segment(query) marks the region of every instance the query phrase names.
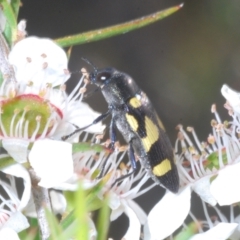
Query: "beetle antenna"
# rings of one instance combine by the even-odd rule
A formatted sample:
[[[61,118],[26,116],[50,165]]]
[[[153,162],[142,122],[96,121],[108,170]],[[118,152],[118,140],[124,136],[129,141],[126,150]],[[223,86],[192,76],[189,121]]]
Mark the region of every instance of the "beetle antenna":
[[[94,73],[97,73],[98,70],[96,66],[90,61],[86,58],[82,57],[81,59],[91,66],[92,66],[92,67],[94,71]]]

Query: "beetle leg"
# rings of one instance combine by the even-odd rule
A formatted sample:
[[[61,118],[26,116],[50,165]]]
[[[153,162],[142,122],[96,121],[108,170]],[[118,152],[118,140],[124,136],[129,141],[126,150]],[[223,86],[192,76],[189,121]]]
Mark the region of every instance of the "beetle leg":
[[[104,172],[107,162],[108,161],[110,156],[112,153],[109,153],[101,167],[101,170],[98,176],[97,175],[97,179],[100,179],[106,175],[105,173],[104,175]]]
[[[112,185],[112,186],[126,178],[129,177],[136,172],[137,168],[137,163],[134,153],[133,145],[131,141],[129,144],[129,148],[128,153],[131,164],[133,170],[129,173],[124,175],[121,177],[120,177],[117,179],[115,181]]]
[[[110,134],[109,132],[111,142],[108,148],[112,151],[114,151],[114,147],[116,140],[116,126],[114,118],[112,118],[110,126]],[[109,153],[109,154],[103,164],[101,168],[101,171],[97,178],[98,179],[102,178],[104,176],[104,172],[106,164],[109,158],[112,153]]]
[[[63,142],[64,141],[66,140],[77,133],[84,130],[93,125],[98,123],[99,122],[103,120],[111,113],[111,109],[110,109],[105,113],[103,114],[98,117],[90,124],[82,128],[79,128],[75,130],[75,131],[68,135],[62,137]]]
[[[109,133],[111,142],[109,148],[109,149],[113,151],[114,149],[114,147],[116,140],[117,135],[116,130],[116,125],[115,120],[116,119],[112,118],[110,126],[110,131]]]

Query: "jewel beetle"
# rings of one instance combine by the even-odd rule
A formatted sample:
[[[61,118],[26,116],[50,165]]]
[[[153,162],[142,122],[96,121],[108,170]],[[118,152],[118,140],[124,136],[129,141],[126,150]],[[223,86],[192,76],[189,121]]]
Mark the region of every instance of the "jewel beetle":
[[[90,63],[95,70],[89,74],[89,80],[99,88],[108,104],[108,111],[101,115],[90,124],[84,128],[78,129],[70,135],[63,137],[64,140],[77,132],[85,129],[111,115],[110,133],[111,145],[113,147],[116,140],[116,130],[118,129],[126,141],[129,145],[128,155],[133,171],[123,177],[127,177],[135,172],[137,168],[136,155],[140,160],[140,162],[154,181],[168,189],[174,193],[177,193],[179,188],[179,175],[174,160],[173,148],[165,131],[164,127],[147,95],[140,89],[132,77],[125,73],[119,71],[114,68],[110,68],[98,69]]]

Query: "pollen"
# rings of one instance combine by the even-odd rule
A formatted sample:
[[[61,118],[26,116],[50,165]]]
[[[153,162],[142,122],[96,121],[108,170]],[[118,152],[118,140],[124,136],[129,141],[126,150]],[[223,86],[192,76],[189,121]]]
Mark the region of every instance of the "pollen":
[[[52,88],[52,83],[46,83],[46,87],[48,88]]]
[[[31,63],[32,61],[33,60],[29,57],[26,58],[26,59],[28,63]]]
[[[79,92],[81,93],[85,93],[87,89],[85,88],[80,88]]]
[[[45,69],[48,67],[48,63],[46,62],[45,61],[42,65],[42,68]]]
[[[42,118],[41,116],[37,116],[36,119],[37,122],[40,122]]]
[[[9,98],[14,98],[16,95],[16,90],[10,90],[9,93]]]
[[[215,143],[215,139],[213,135],[210,134],[207,140],[209,142],[207,143],[214,144]]]
[[[47,54],[44,53],[42,54],[41,55],[42,58],[47,58]]]
[[[27,84],[27,86],[31,87],[32,85],[33,87],[33,81],[29,80]]]

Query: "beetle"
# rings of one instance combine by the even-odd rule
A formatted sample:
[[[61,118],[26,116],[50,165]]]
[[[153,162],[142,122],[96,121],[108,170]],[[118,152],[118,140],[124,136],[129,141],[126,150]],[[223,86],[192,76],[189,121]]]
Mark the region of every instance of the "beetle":
[[[147,95],[141,90],[131,76],[125,73],[110,67],[101,69],[98,69],[90,63],[94,69],[89,75],[89,80],[99,88],[108,104],[108,111],[101,115],[90,124],[83,128],[79,129],[67,136],[63,137],[64,140],[79,131],[87,128],[111,115],[110,132],[111,147],[113,150],[116,139],[116,130],[118,129],[121,133],[126,141],[129,145],[128,153],[133,171],[121,177],[121,179],[129,176],[137,170],[137,163],[135,155],[137,155],[141,163],[153,180],[164,187],[168,189],[173,193],[177,193],[179,188],[179,175],[174,160],[173,148],[165,131],[164,127]]]

